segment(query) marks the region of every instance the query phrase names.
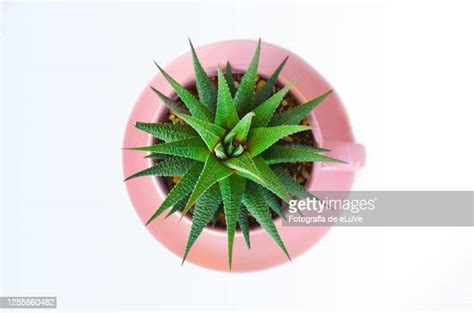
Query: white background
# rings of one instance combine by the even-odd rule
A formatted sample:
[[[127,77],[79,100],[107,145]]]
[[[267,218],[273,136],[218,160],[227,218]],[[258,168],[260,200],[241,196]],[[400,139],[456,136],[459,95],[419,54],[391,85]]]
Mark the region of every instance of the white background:
[[[121,145],[125,125],[135,100],[156,71],[151,60],[164,65],[188,50],[187,35],[191,37],[196,46],[230,38],[262,39],[292,50],[304,58],[330,81],[345,103],[358,141],[367,147],[367,165],[357,178],[355,188],[362,190],[473,190],[473,147],[474,13],[472,1],[404,1],[360,3],[293,2],[289,3],[147,3],[137,4],[102,3],[62,4],[2,3],[2,154],[1,295],[56,295],[62,309],[242,309],[246,308],[376,310],[472,309],[472,228],[335,228],[314,248],[291,264],[267,271],[249,274],[225,274],[202,269],[190,264],[180,267],[180,261],[151,237],[135,215],[122,182]]]

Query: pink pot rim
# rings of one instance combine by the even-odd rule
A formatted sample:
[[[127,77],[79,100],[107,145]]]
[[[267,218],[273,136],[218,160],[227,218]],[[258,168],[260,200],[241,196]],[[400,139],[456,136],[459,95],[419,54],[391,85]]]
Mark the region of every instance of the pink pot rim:
[[[277,46],[262,42],[259,70],[260,75],[269,76],[285,56],[290,56],[287,63],[280,76],[280,80],[284,83],[296,78],[297,80],[292,92],[300,101],[306,101],[315,97],[332,88],[314,69],[298,56]],[[242,234],[238,232],[235,237],[232,272],[245,272],[265,269],[288,262],[287,258],[262,228],[251,229],[252,249],[247,250]],[[324,147],[327,140],[329,145],[340,142],[355,145],[348,118],[342,103],[337,94],[333,93],[321,105],[311,112],[310,119],[313,134],[318,144]],[[215,71],[217,64],[224,64],[228,59],[235,70],[246,70],[256,46],[256,41],[244,40],[232,40],[207,45],[196,49],[204,68],[210,72]],[[206,268],[221,271],[228,271],[227,256],[227,237],[225,231],[206,228],[196,242],[189,255],[187,261]],[[152,138],[134,128],[135,121],[155,122],[163,118],[168,110],[147,86],[139,98],[129,118],[124,137],[124,147],[141,146],[150,144]],[[137,213],[144,224],[164,198],[167,192],[164,182],[153,177],[142,177],[126,182],[127,190]],[[191,224],[189,218],[180,222],[177,213],[164,220],[160,217],[150,224],[147,228],[153,236],[176,255],[182,256]],[[330,227],[283,227],[278,219],[276,223],[281,236],[293,258],[303,253],[317,243],[328,231]],[[312,175],[307,185],[307,190],[351,190],[355,167],[344,170],[327,170],[317,163],[313,165]],[[166,71],[179,82],[184,85],[194,82],[194,75],[190,53],[186,53],[176,59],[166,67]],[[149,166],[151,160],[143,159],[143,155],[135,151],[123,150],[123,168],[125,177]],[[149,83],[170,97],[174,92],[159,73]],[[365,153],[362,146],[358,145],[360,150],[355,156],[348,155],[362,166],[365,159]]]

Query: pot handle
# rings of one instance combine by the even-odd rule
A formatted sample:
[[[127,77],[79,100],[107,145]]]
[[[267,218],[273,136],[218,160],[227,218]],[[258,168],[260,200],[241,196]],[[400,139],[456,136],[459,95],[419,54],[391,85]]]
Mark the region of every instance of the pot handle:
[[[324,142],[324,148],[331,150],[325,154],[326,155],[343,161],[347,163],[323,162],[321,165],[321,170],[328,171],[354,171],[362,168],[365,164],[366,155],[364,146],[360,144],[354,143],[346,142],[328,141],[330,142]]]

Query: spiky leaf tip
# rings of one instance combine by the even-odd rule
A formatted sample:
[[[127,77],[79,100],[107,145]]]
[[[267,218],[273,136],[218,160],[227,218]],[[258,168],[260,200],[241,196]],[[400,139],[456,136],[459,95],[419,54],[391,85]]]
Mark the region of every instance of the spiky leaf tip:
[[[192,128],[186,125],[175,124],[167,123],[150,123],[136,122],[135,127],[140,130],[152,135],[154,137],[167,142],[177,141],[194,137],[197,137],[198,135]]]
[[[289,259],[291,260],[290,256],[283,241],[280,236],[274,224],[268,207],[263,196],[257,188],[247,188],[243,198],[243,203],[247,209],[262,227],[263,227]]]
[[[294,82],[292,82],[286,86],[266,100],[261,104],[254,110],[255,116],[253,127],[266,127],[271,119],[275,111],[280,104],[284,97],[289,91],[293,87]]]
[[[215,120],[215,125],[219,126],[229,130],[233,128],[239,121],[238,115],[232,97],[229,87],[220,69],[218,67],[218,89],[217,104]]]
[[[129,148],[127,149],[133,150],[150,152],[154,153],[158,153],[170,155],[179,156],[192,159],[203,162],[206,160],[209,154],[209,151],[206,145],[201,138],[197,137],[193,137],[191,138],[175,141],[159,144],[149,146]]]
[[[185,88],[181,85],[155,62],[156,65],[162,74],[174,90],[190,112],[194,116],[209,122],[213,122],[213,113],[203,104],[197,99]]]
[[[238,221],[239,213],[241,205],[242,198],[245,191],[246,179],[237,175],[232,175],[220,181],[220,187],[222,198],[223,199],[225,216],[228,241],[228,256],[229,270],[232,266],[232,261],[233,245],[236,227]]]
[[[250,249],[251,247],[250,235],[249,230],[248,212],[247,209],[243,206],[241,206],[238,218],[238,221],[239,227],[244,238],[247,248]]]
[[[195,161],[189,159],[178,157],[172,157],[166,159],[151,167],[138,172],[126,178],[125,181],[127,181],[134,178],[146,176],[161,176],[165,177],[174,176],[183,176],[191,168]]]
[[[255,104],[258,105],[262,103],[270,97],[277,82],[279,76],[289,57],[287,55],[277,68],[272,74],[262,88],[258,90],[255,94]]]
[[[149,87],[153,90],[153,91],[161,100],[169,110],[170,110],[174,113],[188,113],[188,111],[176,102],[166,96],[158,90],[156,89],[152,86]]]
[[[326,99],[332,92],[330,89],[329,91],[320,96],[309,101],[304,104],[296,106],[284,112],[274,115],[271,120],[270,123],[271,126],[286,125],[295,125],[301,122],[309,113]]]
[[[322,149],[316,147],[290,144],[288,145],[280,145],[276,144],[272,146],[262,154],[263,157],[268,164],[273,164],[295,162],[325,162],[346,163],[346,162],[333,158],[326,156],[320,153],[328,150]]]
[[[230,63],[228,62],[227,62],[225,70],[225,78],[227,82],[230,92],[233,98],[235,96],[236,90],[235,83],[233,75],[233,71]]]
[[[205,105],[212,111],[215,111],[217,95],[215,87],[213,83],[202,66],[190,39],[189,38],[189,43],[191,48],[196,81],[196,86],[198,93],[200,101]]]
[[[176,204],[185,197],[192,191],[194,186],[203,167],[203,164],[199,162],[195,162],[191,168],[182,178],[172,189],[160,206],[155,212],[149,219],[146,223],[146,226],[159,216],[167,209],[171,206]]]
[[[214,185],[201,196],[198,201],[193,212],[193,220],[190,232],[183,256],[182,263],[183,265],[192,247],[199,236],[208,223],[211,221],[220,205],[222,201],[218,185]]]
[[[258,68],[259,58],[260,54],[261,40],[259,40],[254,55],[250,64],[247,70],[242,78],[240,85],[236,93],[234,101],[238,112],[240,116],[241,116],[253,109],[254,104],[254,100],[255,86]]]

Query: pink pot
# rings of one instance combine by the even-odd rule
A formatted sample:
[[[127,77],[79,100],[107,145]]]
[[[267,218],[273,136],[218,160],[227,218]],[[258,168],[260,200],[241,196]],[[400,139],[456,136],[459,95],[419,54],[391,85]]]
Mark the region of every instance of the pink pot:
[[[321,164],[316,162],[313,166],[312,175],[306,187],[309,191],[328,190],[351,190],[355,170],[363,166],[365,159],[364,147],[355,143],[350,124],[342,103],[337,94],[333,93],[310,114],[310,121],[315,139],[321,146],[333,150],[328,155],[344,160],[348,165]],[[259,70],[261,76],[268,77],[286,56],[290,56],[280,76],[280,81],[284,84],[296,78],[296,85],[291,91],[302,103],[317,96],[332,88],[327,81],[300,57],[275,45],[262,42]],[[262,270],[288,262],[287,258],[266,232],[261,227],[251,231],[251,250],[247,249],[242,234],[238,232],[235,239],[232,272],[244,272]],[[235,70],[242,71],[247,68],[256,47],[256,41],[234,40],[211,44],[196,49],[198,55],[204,68],[210,73],[215,73],[218,64],[225,65],[228,60]],[[144,146],[152,143],[152,137],[135,129],[134,125],[136,121],[149,122],[157,122],[166,115],[167,109],[147,85],[138,100],[130,116],[125,132],[124,147]],[[193,246],[187,260],[202,267],[222,271],[228,271],[227,250],[227,236],[225,232],[206,228]],[[166,196],[167,190],[162,180],[154,177],[141,177],[126,182],[128,193],[139,217],[144,224],[158,207]],[[180,221],[177,213],[166,219],[159,217],[147,227],[151,234],[166,247],[178,256],[182,257],[192,222],[186,218]],[[281,221],[275,222],[292,258],[301,254],[317,243],[328,231],[330,227],[283,227]],[[179,57],[166,67],[166,71],[183,85],[191,85],[194,81],[191,53]],[[150,166],[150,160],[144,158],[142,152],[123,150],[123,168],[125,177]],[[174,92],[162,76],[158,73],[149,84],[170,97]]]

